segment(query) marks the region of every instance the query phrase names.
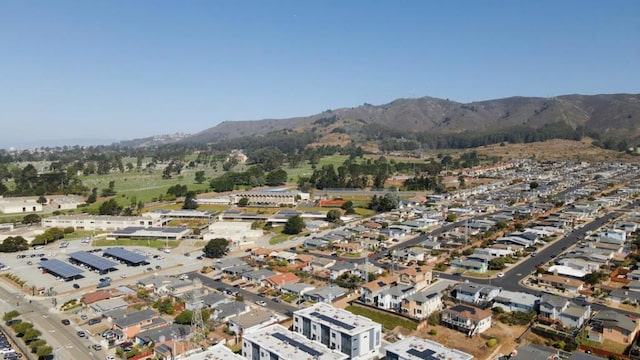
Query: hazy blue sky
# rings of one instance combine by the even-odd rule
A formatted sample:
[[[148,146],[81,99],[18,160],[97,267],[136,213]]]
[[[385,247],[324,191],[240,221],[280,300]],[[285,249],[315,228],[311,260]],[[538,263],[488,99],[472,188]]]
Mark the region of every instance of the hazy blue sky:
[[[638,93],[640,84],[640,1],[506,1],[357,1],[343,0],[329,1],[155,1],[25,1],[0,0],[0,148],[29,143],[53,143],[57,139],[127,139],[171,132],[197,132],[225,120],[245,120],[309,115],[333,108],[357,106],[365,102],[379,105],[401,97],[435,96],[465,102],[517,95],[550,96],[572,93]]]

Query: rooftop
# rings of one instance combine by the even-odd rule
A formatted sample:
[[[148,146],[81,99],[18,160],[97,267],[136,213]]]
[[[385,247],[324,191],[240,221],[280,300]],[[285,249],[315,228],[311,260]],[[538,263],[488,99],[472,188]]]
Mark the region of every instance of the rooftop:
[[[348,334],[357,334],[369,329],[372,327],[380,327],[381,325],[367,318],[357,315],[345,310],[336,308],[331,305],[324,303],[318,303],[313,306],[296,311],[294,315],[312,319],[314,321],[334,329],[340,329],[341,332]]]
[[[443,311],[451,314],[455,314],[460,317],[467,319],[481,320],[491,316],[492,315],[491,311],[485,310],[471,306],[459,304],[447,309],[443,310]]]
[[[277,355],[282,359],[305,359],[328,360],[338,360],[349,359],[348,355],[332,350],[319,343],[312,341],[299,334],[292,332],[280,325],[274,325],[262,329],[258,331],[244,335],[244,340],[253,343],[258,344],[261,348]]]
[[[450,349],[439,343],[434,341],[413,337],[409,337],[386,347],[387,353],[392,352],[400,357],[400,358],[408,360],[438,360],[442,359],[453,360],[473,360],[473,355],[454,349]]]
[[[272,313],[269,311],[261,309],[255,309],[251,311],[244,314],[237,315],[229,319],[229,322],[232,322],[243,328],[249,328],[258,325],[262,324],[268,321],[272,318]]]

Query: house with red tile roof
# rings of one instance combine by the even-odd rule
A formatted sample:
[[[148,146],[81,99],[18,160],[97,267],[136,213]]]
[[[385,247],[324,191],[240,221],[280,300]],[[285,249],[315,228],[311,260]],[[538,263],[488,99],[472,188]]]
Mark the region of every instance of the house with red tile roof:
[[[265,279],[266,284],[274,288],[280,288],[286,284],[291,283],[296,283],[300,280],[298,276],[293,273],[286,272],[288,273],[283,273],[274,275]]]

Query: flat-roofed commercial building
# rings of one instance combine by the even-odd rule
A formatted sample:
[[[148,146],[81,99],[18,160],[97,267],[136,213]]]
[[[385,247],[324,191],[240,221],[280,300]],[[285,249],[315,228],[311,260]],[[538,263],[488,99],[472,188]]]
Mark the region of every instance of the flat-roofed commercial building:
[[[37,202],[37,198],[28,198],[22,197],[10,198],[6,198],[0,197],[0,212],[4,214],[12,214],[25,213],[42,212],[43,209],[41,204]]]
[[[242,355],[245,359],[254,360],[289,360],[304,359],[327,360],[345,360],[350,358],[341,352],[332,350],[321,344],[310,340],[299,334],[290,331],[282,325],[273,325],[255,332],[243,335]]]
[[[106,237],[109,239],[128,238],[133,239],[148,239],[171,240],[180,240],[191,232],[190,228],[182,227],[128,227],[113,232]]]
[[[299,310],[294,313],[293,331],[301,334],[307,338],[348,355],[352,360],[371,359],[378,356],[381,345],[381,325],[367,318],[356,315],[348,311],[336,308],[326,303],[319,303],[313,306]]]
[[[255,191],[248,191],[235,193],[230,195],[230,199],[234,204],[238,203],[240,199],[244,198],[248,199],[248,204],[251,206],[272,206],[276,207],[288,205],[295,205],[299,199],[302,200],[308,200],[309,194],[296,191],[282,190],[283,191],[269,190],[259,190]]]
[[[157,225],[157,221],[149,217],[131,216],[87,215],[59,215],[42,219],[42,226],[46,228],[61,228],[72,227],[77,230],[102,231],[109,231],[123,229],[129,227],[151,227]]]
[[[421,360],[425,359],[432,360],[442,359],[455,360],[472,360],[475,356],[455,349],[450,349],[439,343],[434,341],[413,337],[409,337],[390,345],[386,346],[386,360]]]

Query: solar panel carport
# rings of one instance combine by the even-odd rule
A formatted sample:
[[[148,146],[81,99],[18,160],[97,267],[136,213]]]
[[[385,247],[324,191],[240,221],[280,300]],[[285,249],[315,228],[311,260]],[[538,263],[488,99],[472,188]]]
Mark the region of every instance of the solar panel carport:
[[[83,270],[59,260],[55,259],[50,259],[48,260],[39,262],[39,267],[43,269],[46,272],[53,274],[66,280],[69,280],[77,278],[85,271]]]
[[[103,255],[107,257],[111,257],[120,261],[122,261],[129,265],[133,266],[137,266],[141,265],[148,264],[146,257],[137,253],[129,251],[125,249],[121,248],[109,248],[103,251]]]
[[[84,251],[80,251],[69,254],[70,262],[74,263],[83,264],[102,273],[104,273],[114,269],[117,263],[99,256]]]

